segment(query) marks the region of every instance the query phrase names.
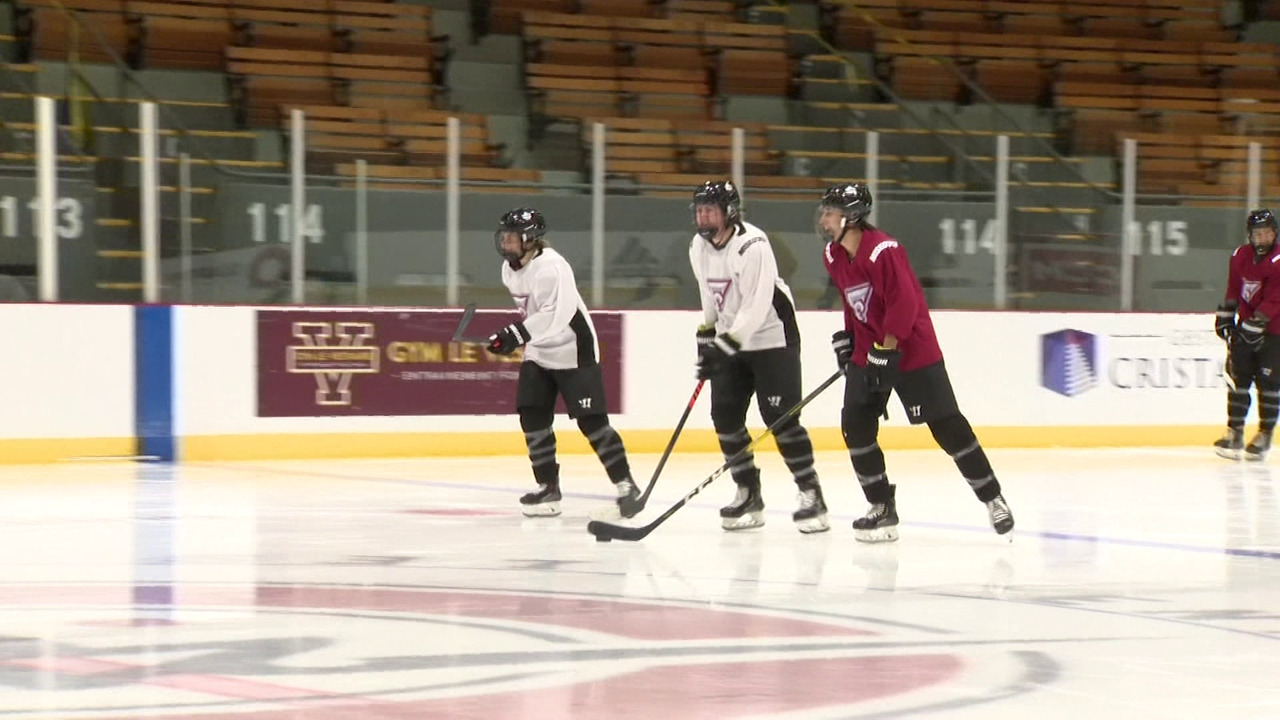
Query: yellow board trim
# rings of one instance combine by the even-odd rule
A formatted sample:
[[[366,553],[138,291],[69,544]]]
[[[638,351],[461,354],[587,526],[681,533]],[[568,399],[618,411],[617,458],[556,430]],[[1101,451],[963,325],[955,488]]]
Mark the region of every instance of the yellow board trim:
[[[117,438],[10,438],[0,439],[0,464],[26,464],[99,459],[104,460],[132,458],[136,452],[136,440],[131,437]]]
[[[277,434],[191,436],[180,439],[180,457],[190,461],[470,456],[523,455],[526,451],[521,433],[515,425],[510,432]],[[982,427],[975,430],[986,448],[1084,448],[1166,446],[1207,446],[1222,432],[1221,426],[1063,426],[1055,427]],[[887,450],[938,449],[926,426],[906,428],[881,428],[880,445]],[[621,434],[629,453],[660,453],[670,439],[670,430],[621,430]],[[676,452],[719,452],[716,436],[713,430],[686,430],[676,445]],[[557,434],[558,451],[568,454],[590,454],[591,448],[572,423],[560,423]],[[843,440],[838,428],[809,428],[816,451],[844,450]],[[771,440],[761,444],[763,449],[773,448]]]

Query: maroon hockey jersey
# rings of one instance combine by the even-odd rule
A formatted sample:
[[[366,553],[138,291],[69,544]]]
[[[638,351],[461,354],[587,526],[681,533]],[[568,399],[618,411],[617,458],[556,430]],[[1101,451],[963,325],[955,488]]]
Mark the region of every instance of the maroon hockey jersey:
[[[941,361],[942,355],[925,301],[923,291],[904,251],[895,239],[878,229],[865,230],[854,257],[850,257],[843,247],[830,242],[824,250],[824,265],[844,300],[845,328],[854,338],[853,363],[865,367],[867,354],[873,343],[882,342],[887,334],[898,338],[901,355],[899,368],[906,372]]]
[[[1280,335],[1280,242],[1276,242],[1268,256],[1257,257],[1252,245],[1246,244],[1237,247],[1230,259],[1227,291],[1225,299],[1229,301],[1233,299],[1239,301],[1238,314],[1239,321],[1247,320],[1260,311],[1270,319],[1266,333]]]

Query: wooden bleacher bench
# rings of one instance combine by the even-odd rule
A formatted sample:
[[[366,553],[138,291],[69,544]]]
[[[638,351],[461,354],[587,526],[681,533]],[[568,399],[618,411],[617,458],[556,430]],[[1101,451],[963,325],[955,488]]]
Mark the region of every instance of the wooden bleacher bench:
[[[658,16],[659,8],[649,0],[578,0],[578,12],[588,15],[599,15],[611,17],[648,18]]]
[[[786,55],[775,51],[764,51],[740,49],[726,49],[718,52],[717,63],[718,94],[753,95],[763,95],[779,97],[793,96],[796,86],[797,72]]]
[[[270,48],[354,52],[361,54],[448,55],[435,47],[430,32],[430,9],[423,6],[355,0],[330,0],[315,4],[298,3],[293,0],[67,0],[63,5],[80,14],[88,24],[80,32],[80,57],[85,61],[110,62],[110,55],[101,48],[100,36],[117,56],[138,67],[210,69],[222,67],[223,48],[232,45],[255,45]],[[71,19],[49,0],[31,0],[21,3],[17,19],[18,31],[26,37],[29,57],[65,59],[71,35]]]
[[[1234,33],[1221,25],[1216,0],[1195,0],[1189,3],[1179,3],[1172,0],[1107,0],[1072,3],[1005,0],[824,0],[820,4],[820,22],[824,35],[839,48],[869,51],[876,31],[897,28],[921,30],[952,30],[1001,33],[1007,35],[1058,36],[1081,35],[1092,37],[1207,40],[1228,41],[1234,39]]]
[[[1069,113],[1071,140],[1076,152],[1091,154],[1110,153],[1111,149],[1105,139],[1118,132],[1128,133],[1158,131],[1189,135],[1216,135],[1235,125],[1243,117],[1263,120],[1256,125],[1265,126],[1267,117],[1280,121],[1280,94],[1273,89],[1208,88],[1171,85],[1145,85],[1127,88],[1104,83],[1060,82],[1055,87],[1055,105]]]
[[[251,125],[273,125],[279,105],[353,105],[388,108],[415,107],[429,108],[435,92],[431,57],[420,57],[228,47],[226,51],[227,69],[234,102],[241,120]]]
[[[274,124],[276,106],[283,104],[294,105],[331,105],[337,103],[337,90],[328,66],[329,53],[233,47],[225,49],[228,78],[233,106],[242,125],[259,126]]]
[[[370,164],[366,166],[369,189],[407,190],[425,190],[444,191],[443,182],[446,178],[446,169],[442,167]],[[539,170],[469,166],[463,164],[460,168],[460,181],[463,186],[470,186],[471,191],[529,193],[528,187],[497,185],[491,183],[515,183],[534,184],[542,182],[542,174]],[[340,163],[335,168],[336,175],[355,178],[358,172],[354,163]]]
[[[492,33],[513,34],[520,32],[521,26],[521,14],[530,11],[536,11],[556,13],[573,13],[576,9],[575,0],[475,0],[472,11],[479,14],[484,20],[480,34]]]
[[[592,116],[679,117],[708,117],[710,112],[710,84],[705,72],[700,69],[647,68],[627,66],[583,66],[531,63],[526,66],[526,86],[531,92],[533,114],[549,118],[579,118]]]
[[[526,74],[532,77],[564,79],[571,82],[579,80],[589,81],[593,80],[606,81],[610,85],[583,85],[583,89],[597,89],[616,88],[619,92],[653,93],[706,96],[710,94],[710,83],[706,72],[700,69],[651,68],[627,66],[604,67],[600,66],[586,67],[537,63],[531,63],[526,66]]]
[[[675,117],[710,118],[714,111],[711,96],[718,93],[787,95],[792,91],[794,70],[786,51],[787,37],[784,27],[710,21],[661,19],[536,12],[522,13],[522,37],[525,43],[526,81],[533,115],[543,120],[594,116],[670,118]],[[713,87],[699,71],[715,78]]]
[[[663,16],[669,19],[708,20],[732,20],[735,12],[735,4],[730,0],[664,0],[661,4]]]
[[[746,172],[753,174],[775,174],[780,171],[782,154],[769,148],[766,126],[759,124],[704,120],[682,120],[635,118],[588,118],[583,122],[582,139],[584,154],[589,154],[593,135],[592,124],[599,121],[606,126],[606,171],[612,176],[623,175],[634,176],[641,173],[691,173],[726,174],[730,172],[732,132],[735,127],[744,129],[744,156]]]
[[[749,23],[702,22],[694,21],[702,30],[704,47],[711,50],[732,49],[779,52],[784,53],[788,50],[788,37],[786,28],[778,25],[761,25]],[[683,21],[665,21],[676,23]]]
[[[1142,193],[1220,195],[1242,195],[1247,179],[1248,143],[1255,141],[1261,145],[1261,156],[1264,182],[1269,186],[1280,180],[1276,165],[1280,152],[1276,138],[1263,137],[1253,138],[1235,135],[1180,135],[1164,133],[1119,133],[1114,137],[1118,153],[1122,148],[1125,137],[1137,140],[1138,160],[1137,172],[1138,191]]]
[[[1063,109],[1102,109],[1125,110],[1151,114],[1166,112],[1203,113],[1219,115],[1224,121],[1240,114],[1280,117],[1280,93],[1276,89],[1208,88],[1177,85],[1145,85],[1134,87],[1117,86],[1101,83],[1061,82],[1055,85],[1056,105]]]
[[[473,166],[492,166],[498,163],[503,148],[488,141],[487,120],[481,115],[430,110],[390,111],[372,107],[302,106],[306,121],[306,141],[309,164],[324,169],[360,158],[376,164],[435,165],[443,163],[447,152],[447,121],[451,116],[459,119],[462,163]],[[280,126],[287,130],[291,116],[289,105],[279,107]]]
[[[998,69],[1009,85],[998,85],[997,99],[1020,101],[1047,93],[1047,82],[1069,75],[1071,64],[1086,63],[1091,67],[1111,67],[1138,80],[1163,76],[1170,80],[1208,85],[1225,72],[1246,71],[1276,74],[1280,69],[1280,60],[1269,45],[1260,43],[1222,43],[1209,41],[1127,40],[1112,38],[1041,37],[919,31],[891,31],[878,38],[875,47],[882,69],[887,67],[891,82],[905,97],[933,99],[939,98],[937,68],[928,61],[944,58],[974,70],[980,78]],[[948,92],[954,84],[949,80],[942,84]]]
[[[340,40],[332,21],[332,16],[327,3],[304,4],[291,2],[287,0],[241,0],[237,2],[233,1],[230,5],[230,19],[247,44],[256,47],[279,49],[326,51],[337,51],[341,49]]]
[[[785,54],[788,48],[787,32],[785,27],[745,23],[676,19],[622,18],[556,13],[527,12],[523,14],[521,32],[527,46],[533,45],[531,59],[537,60],[538,44],[551,40],[603,43],[609,43],[626,50],[632,46],[680,47],[701,49],[710,52],[732,49],[779,52]]]
[[[932,30],[985,33],[994,32],[1000,32],[1001,26],[998,20],[980,11],[966,10],[943,10],[932,9],[919,12],[917,16],[919,27]]]
[[[40,59],[66,61],[73,36],[77,36],[79,60],[86,62],[110,63],[117,59],[133,62],[138,42],[138,27],[125,15],[125,0],[63,0],[60,5],[80,17],[80,24],[51,0],[25,0],[15,8],[15,28],[23,44],[21,62]]]
[[[171,2],[139,2],[131,0],[128,4],[128,11],[140,24],[140,63],[142,67],[219,70],[223,68],[224,48],[241,41],[231,20],[230,6],[209,4],[200,5]]]
[[[352,0],[332,0],[333,21],[346,49],[360,54],[414,55],[428,51],[433,42],[430,7],[392,2],[375,2]]]

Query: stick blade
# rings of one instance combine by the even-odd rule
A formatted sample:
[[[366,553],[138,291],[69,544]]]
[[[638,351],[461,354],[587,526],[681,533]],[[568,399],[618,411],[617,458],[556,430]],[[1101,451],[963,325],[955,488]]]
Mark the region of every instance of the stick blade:
[[[456,342],[464,340],[464,333],[472,318],[475,313],[478,303],[472,302],[467,304],[464,310],[463,315],[452,337],[452,341]]]
[[[587,525],[587,531],[599,539],[612,540],[637,541],[644,538],[652,528],[648,526],[638,527],[623,526],[597,520],[592,520]]]

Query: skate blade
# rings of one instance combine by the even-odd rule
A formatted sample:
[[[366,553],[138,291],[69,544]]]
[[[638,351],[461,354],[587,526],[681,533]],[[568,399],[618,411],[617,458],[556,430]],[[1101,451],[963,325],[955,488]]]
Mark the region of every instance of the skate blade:
[[[1266,459],[1267,454],[1266,452],[1260,453],[1250,453],[1246,452],[1244,456],[1244,460],[1251,462],[1260,462]]]
[[[764,517],[762,512],[751,512],[737,518],[722,518],[722,528],[727,531],[737,531],[753,529],[763,526],[765,523]]]
[[[855,530],[855,539],[860,542],[867,543],[874,543],[893,542],[899,539],[897,528],[893,526],[871,530]]]
[[[1221,448],[1215,448],[1215,453],[1220,457],[1230,460],[1240,460],[1240,450],[1232,450]]]
[[[826,515],[795,521],[797,528],[801,533],[808,534],[825,532],[829,530],[830,526]]]
[[[559,502],[550,502],[531,505],[522,506],[522,512],[525,517],[555,517],[561,514],[560,506]]]

